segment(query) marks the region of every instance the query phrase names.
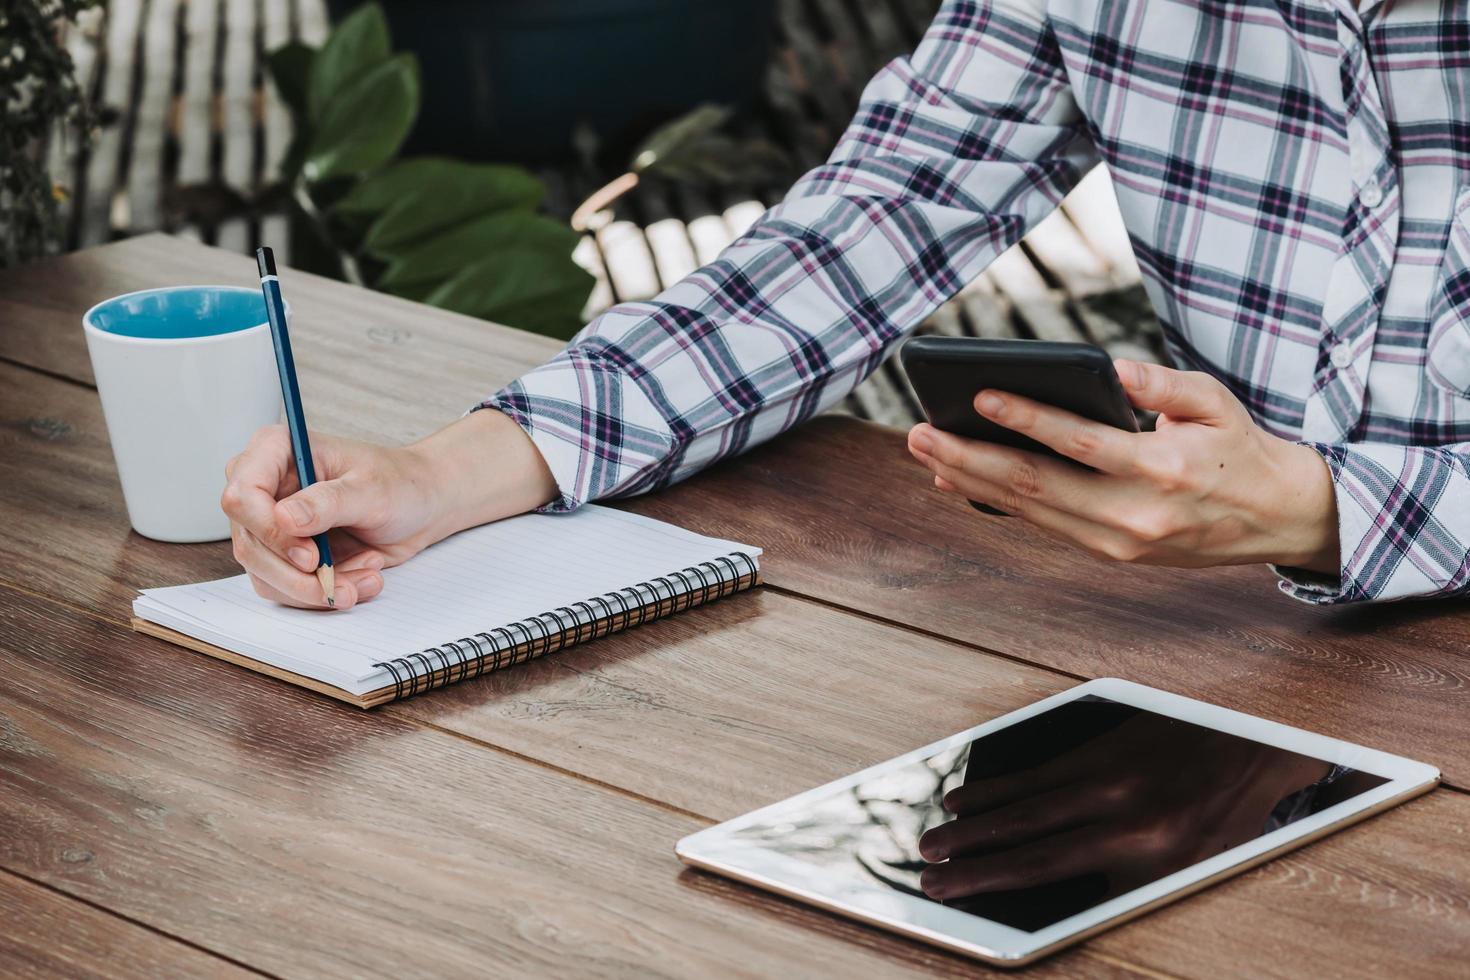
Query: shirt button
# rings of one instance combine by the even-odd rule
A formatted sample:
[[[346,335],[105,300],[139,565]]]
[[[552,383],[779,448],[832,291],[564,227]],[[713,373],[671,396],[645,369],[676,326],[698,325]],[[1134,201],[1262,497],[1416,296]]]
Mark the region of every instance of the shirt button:
[[[1347,343],[1342,343],[1332,349],[1329,356],[1330,362],[1336,367],[1340,369],[1345,369],[1354,362],[1354,356]]]
[[[1359,192],[1359,197],[1364,206],[1371,208],[1377,207],[1383,200],[1382,189],[1377,181],[1371,179],[1362,186]]]

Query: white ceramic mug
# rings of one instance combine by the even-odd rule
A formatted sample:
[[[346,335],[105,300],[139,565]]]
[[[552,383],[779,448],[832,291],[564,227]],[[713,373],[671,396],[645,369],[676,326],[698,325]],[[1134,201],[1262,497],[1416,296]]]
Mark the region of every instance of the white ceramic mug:
[[[282,400],[263,297],[259,289],[225,286],[180,286],[131,293],[102,302],[85,313],[83,326],[131,524],[140,535],[168,542],[212,541],[229,537],[229,522],[220,506],[226,461],[243,450],[253,432],[280,419]]]

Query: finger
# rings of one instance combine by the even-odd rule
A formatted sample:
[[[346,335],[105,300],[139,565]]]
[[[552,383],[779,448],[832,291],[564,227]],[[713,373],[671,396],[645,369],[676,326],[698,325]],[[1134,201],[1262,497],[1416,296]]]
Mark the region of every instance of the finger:
[[[935,475],[934,480],[935,486],[942,491],[953,493],[958,493],[958,488],[947,480],[941,476]]]
[[[307,537],[338,527],[367,527],[380,523],[381,494],[374,489],[340,479],[334,479],[316,483],[276,502],[274,506],[275,522],[284,534]]]
[[[348,579],[356,591],[356,601],[360,603],[373,599],[384,591],[385,581],[379,570],[373,569],[364,569],[359,571],[348,574]]]
[[[334,597],[336,604],[325,608],[340,610],[376,597],[382,592],[385,583],[380,573],[370,572],[337,580]],[[259,595],[273,602],[298,608],[324,609],[322,602],[305,603],[283,593],[256,576],[250,575],[252,586]],[[355,594],[345,591],[342,587],[346,582],[355,590]]]
[[[334,542],[333,547],[334,557],[344,553],[346,557],[338,558],[334,566],[338,574],[356,570],[368,570],[379,571],[387,565],[387,557],[384,553],[372,548],[364,548],[355,552],[351,552],[347,549],[340,549]]]
[[[1142,543],[1130,541],[1126,533],[1106,523],[1109,507],[1105,502],[1106,494],[1066,496],[1052,492],[1045,496],[1069,507],[1100,512],[1098,516],[1070,513],[1061,506],[1052,506],[1042,498],[1040,477],[1008,478],[1008,485],[1002,486],[952,468],[936,459],[921,456],[921,461],[934,473],[937,487],[1024,519],[1050,534],[1081,547],[1098,558],[1129,559],[1142,552]]]
[[[933,472],[962,487],[968,482],[979,481],[1021,498],[1088,517],[1117,495],[1109,479],[1070,463],[1027,451],[961,437],[925,426],[926,431],[915,431],[910,442],[929,447],[928,451],[913,449],[915,457]]]
[[[1081,827],[992,854],[956,858],[924,869],[920,877],[920,887],[930,899],[942,901],[986,893],[1028,888],[1059,881],[1103,868],[1107,859],[1103,845],[1103,831],[1097,827]]]
[[[337,582],[334,597],[335,603],[330,605],[324,602],[319,585],[313,599],[305,599],[282,592],[257,575],[251,574],[249,577],[254,591],[262,597],[279,604],[296,608],[329,610],[346,609],[355,603],[356,595],[344,587],[344,582]]]
[[[931,828],[922,835],[918,845],[921,856],[930,861],[940,861],[977,850],[991,851],[1012,847],[1093,821],[1100,813],[1098,794],[1089,791],[1089,786],[1072,784],[1024,798],[978,815],[965,816]]]
[[[244,451],[226,464],[227,480],[274,491],[290,492],[298,485],[289,436],[284,425],[265,426],[254,433]]]
[[[252,578],[270,587],[276,593],[270,597],[289,605],[305,608],[319,608],[328,606],[322,591],[321,583],[314,574],[299,569],[265,546],[249,531],[238,526],[231,529],[236,560],[251,574]],[[357,600],[351,575],[336,580],[333,599],[337,608],[349,608]]]
[[[227,483],[221,496],[221,506],[232,522],[243,526],[279,555],[290,556],[303,569],[315,568],[316,550],[310,541],[282,533],[274,520],[274,506],[278,496],[293,491],[297,484],[294,470],[290,464],[289,440],[281,426],[270,426],[257,432],[245,452],[231,460],[227,467]]]
[[[1020,801],[1076,784],[1092,773],[1095,760],[1089,760],[1086,753],[1070,751],[1046,760],[1035,766],[1016,772],[978,779],[970,780],[948,792],[943,799],[944,809],[957,814],[972,815],[998,810]]]
[[[283,559],[289,561],[302,571],[313,571],[319,562],[318,548],[310,538],[293,536],[285,533],[278,527],[274,517],[275,495],[261,487],[249,487],[233,483],[227,486],[222,497],[222,504],[232,523],[252,535],[254,539]]]
[[[984,417],[1015,432],[1025,435],[1069,458],[1092,468],[1109,473],[1130,473],[1135,468],[1139,447],[1137,435],[1024,397],[986,389],[976,396],[975,409]]]
[[[1228,390],[1216,379],[1202,372],[1185,372],[1154,364],[1118,359],[1113,363],[1131,403],[1136,407],[1159,412],[1166,416],[1205,422],[1225,418],[1235,400]]]

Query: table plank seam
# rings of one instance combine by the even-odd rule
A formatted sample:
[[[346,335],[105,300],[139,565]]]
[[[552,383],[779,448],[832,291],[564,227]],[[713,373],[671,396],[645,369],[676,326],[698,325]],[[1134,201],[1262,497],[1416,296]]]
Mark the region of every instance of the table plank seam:
[[[531,764],[549,771],[610,792],[638,803],[651,806],[662,811],[696,821],[708,826],[719,822],[718,818],[692,811],[556,764],[467,734],[416,718],[394,705],[390,704],[383,707],[382,712],[421,729],[443,734],[494,752]]]
[[[579,780],[662,810],[707,824],[718,823],[718,818],[688,810],[595,778],[449,728],[419,719],[395,705],[389,704],[380,709],[385,713],[422,729],[435,731]],[[789,590],[763,583],[764,587],[795,600],[810,602],[941,641],[1025,666],[1083,681],[1088,678],[1035,664],[982,647],[899,623]],[[102,622],[131,629],[130,619],[111,617],[105,613],[26,587],[0,575],[0,585]]]
[[[950,635],[929,630],[898,620],[889,618],[858,607],[849,606],[840,602],[806,594],[763,580],[762,587],[789,598],[815,604],[879,624],[926,637],[1004,660],[1018,665],[1083,682],[1090,681],[1092,677],[1029,660],[970,641]]]
[[[28,371],[90,391],[96,392],[95,385],[75,377],[66,374],[23,362],[6,355],[0,354],[0,364],[8,365],[19,369]]]
[[[892,619],[835,601],[808,595],[763,580],[762,587],[797,601],[806,601],[877,623],[958,646],[1029,668],[1085,682],[1094,678],[1031,661],[956,637],[931,631],[897,620]],[[1443,780],[1437,788],[1470,797],[1470,787]]]
[[[0,873],[44,890],[69,902],[74,902],[131,925],[164,939],[260,976],[280,980],[279,976],[177,935],[82,896],[77,895],[8,866],[0,866]]]
[[[709,825],[719,822],[719,818],[695,812],[637,792],[473,736],[416,718],[391,704],[382,709],[384,713],[420,729],[442,733],[491,751],[529,763],[655,808]],[[966,642],[846,607],[842,605],[764,583],[762,587],[792,599],[824,606],[951,644],[1023,666],[1082,681],[1089,678],[997,652],[976,644]],[[0,586],[105,623],[131,629],[130,620],[118,618],[55,596],[28,588],[0,575]],[[1446,781],[1439,788],[1461,795],[1470,796],[1470,788]],[[180,651],[159,641],[165,650]]]
[[[105,613],[51,594],[38,591],[0,575],[0,587],[34,598],[88,617],[96,621],[131,629],[130,619],[110,616]]]

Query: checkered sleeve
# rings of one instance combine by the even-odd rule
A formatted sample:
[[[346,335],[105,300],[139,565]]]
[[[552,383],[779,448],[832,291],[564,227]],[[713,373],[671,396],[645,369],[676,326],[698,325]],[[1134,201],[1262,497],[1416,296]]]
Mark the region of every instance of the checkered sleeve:
[[[1442,597],[1470,593],[1470,454],[1470,444],[1428,447],[1365,443],[1337,445],[1307,443],[1327,460],[1333,479],[1339,519],[1340,575],[1336,581],[1296,570],[1277,568],[1283,591],[1296,598],[1319,604],[1372,600]]]
[[[568,510],[587,500],[655,489],[774,436],[831,405],[864,379],[911,329],[1052,209],[1096,158],[1065,77],[1059,51],[1036,0],[952,0],[944,5],[913,55],[894,60],[866,86],[857,113],[827,163],[806,174],[783,200],[719,257],[650,301],[619,304],[586,326],[562,352],[482,403],[510,415],[528,432],[549,465],[562,495],[547,510]]]

